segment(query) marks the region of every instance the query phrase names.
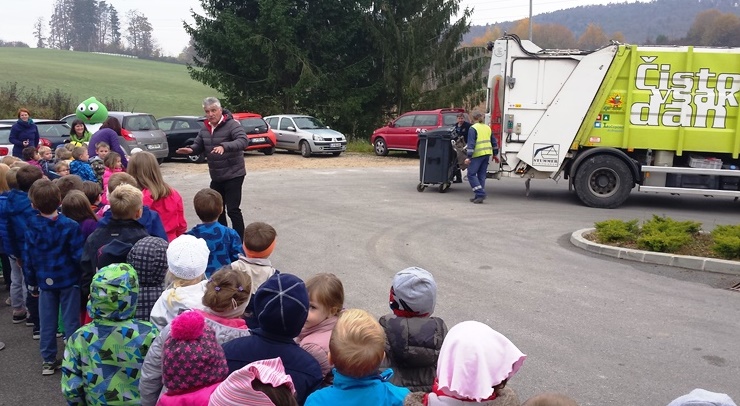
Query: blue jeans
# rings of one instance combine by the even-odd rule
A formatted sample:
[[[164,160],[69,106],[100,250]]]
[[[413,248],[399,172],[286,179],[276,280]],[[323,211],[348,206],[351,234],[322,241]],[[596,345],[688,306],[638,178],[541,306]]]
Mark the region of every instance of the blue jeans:
[[[58,327],[58,319],[61,307],[61,314],[65,335],[65,339],[72,335],[80,326],[80,287],[76,285],[71,287],[55,290],[41,290],[39,297],[40,339],[40,348],[42,357],[45,362],[52,362],[56,360],[57,356],[57,344],[56,335]]]
[[[486,196],[485,185],[487,170],[491,156],[489,155],[471,158],[467,171],[468,180],[471,186],[476,198],[480,197],[482,198]]]

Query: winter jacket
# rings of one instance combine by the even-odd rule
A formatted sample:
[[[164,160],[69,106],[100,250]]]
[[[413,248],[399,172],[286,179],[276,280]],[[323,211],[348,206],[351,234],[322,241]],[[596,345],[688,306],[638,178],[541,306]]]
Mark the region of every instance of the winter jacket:
[[[105,205],[109,204],[108,197],[108,186],[109,180],[112,175],[116,173],[123,172],[123,169],[111,169],[104,166],[104,171],[102,175],[102,191],[101,202]]]
[[[84,245],[81,261],[82,275],[80,287],[81,289],[82,298],[86,299],[89,292],[90,284],[98,268],[98,256],[100,248],[114,240],[116,240],[133,245],[139,240],[149,235],[145,228],[135,220],[124,220],[112,219],[110,222],[102,226],[98,222],[98,228],[89,236]],[[137,287],[137,298],[138,296],[138,285]]]
[[[62,392],[70,405],[126,405],[137,404],[140,398],[138,386],[143,362],[157,334],[157,330],[151,323],[134,319],[134,314],[139,292],[136,271],[129,264],[117,264],[105,268],[96,274],[93,280],[88,309],[94,321],[81,327],[67,339],[64,355],[61,384]]]
[[[102,141],[108,143],[110,150],[118,153],[121,157],[124,168],[127,167],[127,163],[126,154],[120,143],[118,134],[113,130],[109,128],[102,128],[93,134],[88,145],[88,155],[91,157],[97,156],[95,145]]]
[[[206,153],[210,176],[213,181],[221,182],[246,175],[244,159],[244,151],[249,142],[244,129],[238,121],[234,120],[229,112],[224,110],[223,119],[211,133],[212,125],[206,120],[205,127],[200,130],[192,146],[193,154]],[[210,152],[217,146],[221,146],[225,149],[222,155]]]
[[[254,294],[258,288],[274,274],[279,271],[272,267],[269,258],[249,258],[243,255],[239,255],[239,259],[230,265],[233,269],[242,271],[248,274],[252,282],[251,296],[245,312],[245,318],[250,328],[259,328],[259,322],[254,312]]]
[[[84,181],[88,181],[97,182],[97,177],[94,172],[91,165],[87,162],[78,160],[73,160],[70,164],[70,174],[77,175]]]
[[[98,221],[94,219],[88,218],[79,223],[79,227],[82,233],[83,239],[81,247],[82,247],[89,236],[97,229],[98,225]]]
[[[90,158],[89,162],[99,184],[103,187],[103,177],[106,168],[102,159],[97,156]],[[105,192],[104,188],[102,192]]]
[[[76,133],[76,132],[73,131],[69,138],[69,142],[76,146],[87,146],[82,144],[89,144],[92,134],[87,130],[86,129],[83,133],[82,137],[78,137]]]
[[[46,160],[42,159],[38,161],[44,175],[51,180],[61,177],[54,171],[55,164],[54,160]]]
[[[170,327],[168,323],[161,331],[159,335],[155,340],[142,366],[142,373],[139,388],[141,394],[142,406],[154,406],[161,393],[164,389],[162,381],[162,358],[163,346],[170,334]],[[205,318],[206,323],[213,329],[216,335],[216,340],[220,345],[240,337],[244,337],[250,334],[245,323],[237,324],[232,323],[232,320],[223,320],[204,311],[201,311]]]
[[[251,329],[250,336],[235,339],[222,345],[224,349],[230,373],[235,371],[254,361],[269,359],[280,357],[287,373],[291,377],[296,389],[296,397],[299,404],[303,405],[307,397],[319,387],[323,379],[320,366],[310,354],[298,346],[292,338],[278,336],[259,329]]]
[[[233,262],[238,260],[240,254],[244,254],[242,246],[242,242],[237,232],[233,229],[225,226],[217,222],[198,224],[186,233],[205,240],[210,251],[208,266],[206,270],[206,276],[209,277],[220,268]]]
[[[159,215],[146,206],[143,206],[142,216],[137,221],[145,228],[149,235],[157,237],[167,240],[167,235]],[[98,221],[98,229],[106,226],[112,221],[112,214],[110,210],[106,210]]]
[[[212,394],[220,384],[219,382],[212,385],[198,389],[198,390],[190,392],[178,394],[164,393],[156,404],[159,406],[208,406]]]
[[[30,219],[25,236],[25,247],[23,251],[23,270],[26,284],[44,290],[57,290],[67,288],[79,284],[81,272],[79,266],[84,241],[78,223],[62,214],[58,214],[53,220],[38,214]]]
[[[5,246],[6,253],[17,258],[22,258],[22,251],[25,246],[25,234],[30,219],[39,212],[32,208],[30,200],[27,193],[16,189],[12,189],[6,195],[7,199],[4,210],[0,210],[1,214],[7,223],[7,238],[3,237],[3,242]]]
[[[381,317],[379,321],[385,332],[386,338],[386,361],[395,372],[390,381],[396,385],[406,387],[413,391],[430,392],[436,375],[436,367],[440,349],[448,330],[446,325],[442,319],[435,317],[400,317],[390,314]]]
[[[479,402],[464,401],[447,397],[439,397],[433,394],[429,394],[422,392],[415,392],[408,395],[403,404],[405,406],[471,406],[475,405],[492,406],[520,406],[520,402],[516,392],[506,387],[498,392],[496,399]],[[424,395],[428,395],[427,402],[424,402]]]
[[[12,155],[19,158],[22,158],[22,150],[29,146],[38,147],[40,136],[36,125],[30,117],[29,120],[25,122],[19,118],[16,123],[12,125],[9,136],[9,142],[13,144]],[[23,145],[23,141],[28,141],[28,145]]]
[[[329,406],[333,405],[356,406],[372,405],[377,406],[402,406],[405,398],[409,393],[408,389],[396,386],[389,382],[389,378],[394,373],[390,370],[386,370],[382,374],[361,378],[354,378],[343,375],[334,369],[334,381],[332,386],[316,391],[308,397],[305,406]]]
[[[304,328],[299,335],[297,339],[299,345],[316,359],[320,366],[322,371],[322,375],[325,376],[331,371],[331,365],[328,358],[329,348],[329,342],[332,331],[338,320],[338,316],[331,316],[317,325],[310,328]]]
[[[164,227],[167,237],[168,242],[170,242],[180,235],[184,234],[187,229],[187,223],[184,214],[184,206],[182,198],[175,188],[170,188],[171,193],[167,196],[163,197],[158,200],[153,200],[149,189],[143,189],[143,204],[149,207],[153,211],[158,213]]]
[[[182,312],[187,310],[196,309],[201,310],[205,308],[202,301],[206,289],[207,279],[194,285],[182,287],[166,289],[151,309],[150,320],[158,329],[162,330],[178,315]]]

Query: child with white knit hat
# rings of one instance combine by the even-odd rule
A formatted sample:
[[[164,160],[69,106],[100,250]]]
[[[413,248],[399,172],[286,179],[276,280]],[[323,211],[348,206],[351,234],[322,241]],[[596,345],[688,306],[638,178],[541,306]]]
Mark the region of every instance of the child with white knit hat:
[[[171,241],[167,250],[168,273],[166,279],[167,288],[156,302],[151,312],[151,322],[161,330],[183,311],[191,309],[203,309],[202,299],[206,289],[205,273],[208,263],[210,251],[205,240],[184,234]]]

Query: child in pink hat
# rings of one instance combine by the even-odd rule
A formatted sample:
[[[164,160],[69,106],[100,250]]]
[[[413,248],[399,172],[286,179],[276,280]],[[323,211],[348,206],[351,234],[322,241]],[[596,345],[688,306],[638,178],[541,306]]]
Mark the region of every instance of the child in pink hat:
[[[520,402],[515,392],[506,386],[509,379],[517,373],[526,357],[510,340],[485,324],[475,321],[464,321],[450,329],[442,345],[439,356],[435,382],[430,393],[414,392],[407,397],[404,406],[466,406],[475,405],[498,406],[519,406]]]

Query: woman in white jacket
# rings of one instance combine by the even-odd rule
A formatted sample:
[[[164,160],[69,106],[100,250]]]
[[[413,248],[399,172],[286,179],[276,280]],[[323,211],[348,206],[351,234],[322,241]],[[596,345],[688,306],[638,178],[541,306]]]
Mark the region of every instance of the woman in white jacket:
[[[251,296],[251,278],[243,272],[233,269],[229,266],[225,266],[212,275],[211,279],[204,282],[206,290],[202,298],[202,310],[196,310],[204,316],[206,322],[215,332],[217,341],[220,345],[236,338],[250,335],[246,323],[242,317]],[[162,354],[163,346],[170,334],[170,326],[168,325],[161,330],[159,335],[154,341],[147,354],[141,370],[141,375],[139,386],[143,406],[155,406],[161,394],[165,392],[162,381]]]
[[[206,288],[205,273],[208,263],[210,252],[205,240],[185,234],[174,239],[169,245],[167,252],[168,271],[165,281],[167,288],[154,305],[151,312],[150,320],[160,331],[174,319],[181,312],[192,309],[203,309],[202,299]]]

